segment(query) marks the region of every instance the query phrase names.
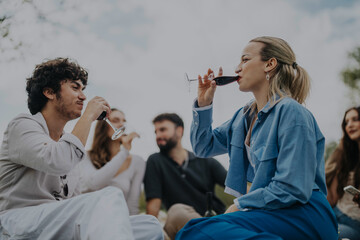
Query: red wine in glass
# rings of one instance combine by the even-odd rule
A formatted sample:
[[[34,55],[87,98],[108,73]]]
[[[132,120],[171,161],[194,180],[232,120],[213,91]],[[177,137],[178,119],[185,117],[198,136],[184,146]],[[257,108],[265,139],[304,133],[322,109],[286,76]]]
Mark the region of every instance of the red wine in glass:
[[[226,85],[233,82],[237,81],[239,78],[239,76],[220,76],[212,79],[213,80],[215,80],[216,84],[216,85],[221,86]],[[198,81],[198,79],[189,79],[189,78],[186,72],[185,74],[185,78],[189,83],[193,81]]]

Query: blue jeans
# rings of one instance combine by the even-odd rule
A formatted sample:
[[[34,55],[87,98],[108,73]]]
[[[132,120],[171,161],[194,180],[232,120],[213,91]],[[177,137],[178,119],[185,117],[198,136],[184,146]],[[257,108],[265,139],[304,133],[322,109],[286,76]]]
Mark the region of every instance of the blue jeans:
[[[331,207],[323,194],[317,191],[314,191],[310,200],[307,204],[297,204],[292,207],[274,210],[255,209],[248,211],[239,211],[231,213],[219,215],[209,218],[201,218],[190,220],[176,236],[176,240],[185,240],[189,239],[204,240],[240,239],[243,240],[261,240],[265,239],[270,240],[302,240],[307,239],[336,240],[338,239],[336,219]]]
[[[339,208],[335,207],[333,209],[336,216],[338,222],[339,236],[341,238],[348,238],[352,240],[360,240],[360,222],[353,219],[349,217],[338,209]]]

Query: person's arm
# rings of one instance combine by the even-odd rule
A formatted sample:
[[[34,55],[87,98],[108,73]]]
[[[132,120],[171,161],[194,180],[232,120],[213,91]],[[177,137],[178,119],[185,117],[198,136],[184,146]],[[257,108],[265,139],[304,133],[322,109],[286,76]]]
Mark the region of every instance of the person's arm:
[[[84,182],[87,188],[91,191],[99,190],[109,185],[111,181],[117,174],[119,170],[129,155],[129,151],[131,148],[131,144],[133,139],[140,136],[137,133],[133,132],[128,135],[125,135],[121,137],[123,144],[120,152],[115,155],[111,160],[102,167],[94,171],[84,172],[83,174]],[[92,164],[91,159],[85,159]]]
[[[80,118],[77,122],[72,132],[72,134],[76,136],[82,143],[85,147],[86,144],[90,129],[92,122],[96,120],[101,114],[103,111],[107,111],[107,115],[111,112],[110,107],[106,100],[101,97],[95,97],[89,101],[86,108],[84,112]]]
[[[222,154],[227,153],[228,149],[228,141],[227,143],[228,132],[231,125],[231,120],[230,120],[213,130],[212,127],[212,105],[207,107],[201,108],[197,108],[195,101],[193,111],[193,119],[191,127],[190,138],[192,147],[195,154],[200,157],[211,157]]]
[[[217,155],[222,154],[227,152],[227,141],[226,137],[227,131],[227,125],[217,129],[213,131],[211,126],[212,122],[212,104],[214,97],[216,89],[216,83],[209,76],[214,74],[212,70],[208,69],[207,75],[206,73],[202,79],[200,75],[198,77],[198,95],[193,107],[193,121],[191,127],[191,143],[195,154],[200,157],[211,157]],[[220,68],[218,76],[222,76],[222,68]]]
[[[334,207],[337,203],[339,199],[338,197],[337,190],[338,184],[338,180],[336,176],[335,176],[331,184],[330,188],[327,189],[328,191],[327,199],[331,206]]]
[[[33,117],[28,115],[21,115],[11,122],[10,121],[7,131],[7,142],[9,149],[9,158],[15,163],[43,172],[54,175],[65,175],[81,160],[85,151],[84,146],[78,138],[71,134],[65,133],[57,142],[51,139],[44,129],[42,125],[33,119]]]
[[[146,213],[157,217],[162,203],[163,185],[162,173],[158,163],[162,159],[156,158],[157,154],[153,154],[155,155],[150,156],[146,162],[146,169],[144,179],[144,187],[146,198]]]
[[[160,198],[152,198],[147,201],[146,208],[146,213],[152,215],[156,217],[158,217],[159,212],[161,207],[161,202],[162,202]]]
[[[145,160],[138,156],[133,156],[132,160],[135,167],[134,175],[132,177],[130,189],[130,191],[128,195],[127,202],[130,213],[130,215],[134,215],[139,213],[139,201],[141,190],[141,184],[142,184],[145,172]]]
[[[127,149],[123,148],[122,148],[120,152],[115,155],[111,160],[102,167],[93,171],[85,171],[84,167],[82,175],[83,176],[84,182],[87,188],[91,191],[95,191],[103,188],[109,185],[111,181],[114,177],[118,170],[122,165],[126,159],[129,155],[129,151]],[[87,161],[87,164],[93,164],[89,158],[88,155],[84,161]],[[89,169],[88,166],[86,169]]]

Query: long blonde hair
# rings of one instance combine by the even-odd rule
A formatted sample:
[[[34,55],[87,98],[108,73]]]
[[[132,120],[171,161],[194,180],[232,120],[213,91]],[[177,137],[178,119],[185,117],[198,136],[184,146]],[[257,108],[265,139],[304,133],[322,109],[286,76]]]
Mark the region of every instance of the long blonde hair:
[[[249,42],[259,42],[264,44],[264,47],[260,50],[260,54],[263,61],[267,61],[272,58],[276,59],[278,64],[274,70],[270,74],[270,82],[268,95],[268,99],[272,101],[276,101],[276,94],[281,98],[288,96],[294,99],[301,104],[304,102],[308,95],[310,90],[310,78],[306,70],[297,64],[295,54],[287,42],[282,39],[274,37],[263,36],[263,37],[254,38]]]
[[[112,141],[111,137],[108,136],[108,132],[110,127],[106,122],[107,121],[99,120],[96,124],[94,135],[94,137],[91,149],[88,153],[91,161],[96,168],[99,169],[105,165],[105,164],[111,160],[110,143]],[[124,113],[116,108],[112,108],[111,111],[118,111],[122,113]]]

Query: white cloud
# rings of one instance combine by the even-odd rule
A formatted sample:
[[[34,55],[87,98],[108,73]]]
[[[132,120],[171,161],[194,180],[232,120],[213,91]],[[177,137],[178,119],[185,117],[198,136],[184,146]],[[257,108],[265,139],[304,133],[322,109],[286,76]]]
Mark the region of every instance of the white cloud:
[[[239,61],[242,49],[250,39],[257,36],[270,35],[282,37],[290,43],[298,57],[298,63],[307,69],[313,80],[313,87],[307,106],[315,115],[326,138],[335,140],[341,137],[340,123],[346,104],[345,89],[339,78],[339,73],[346,62],[347,53],[359,40],[359,34],[355,31],[360,26],[359,3],[351,8],[340,8],[329,10],[323,10],[318,14],[308,13],[284,1],[177,1],[83,1],[66,1],[60,6],[49,2],[40,9],[51,22],[38,22],[33,9],[26,7],[14,16],[13,36],[23,41],[25,45],[22,49],[23,57],[10,62],[0,61],[0,92],[2,96],[1,112],[9,112],[9,105],[12,113],[26,110],[25,78],[31,74],[33,67],[44,59],[60,56],[68,56],[74,58],[90,71],[88,97],[99,95],[103,96],[114,106],[124,110],[130,123],[137,129],[143,133],[143,137],[135,142],[133,151],[145,158],[151,153],[157,151],[151,120],[156,114],[167,111],[179,113],[184,119],[186,132],[183,141],[184,146],[190,149],[189,132],[192,115],[191,106],[196,93],[196,83],[189,94],[183,75],[186,71],[191,78],[205,73],[208,67],[217,68],[222,65],[226,75],[232,75]],[[239,92],[236,83],[228,86],[218,88],[214,105],[214,125],[218,125],[232,116],[235,110],[252,98],[252,94]],[[123,14],[134,14],[133,22],[126,23],[110,22],[104,34],[119,36],[119,41],[110,40],[94,27],[96,22],[108,17],[114,11]],[[11,117],[5,114],[0,117],[0,131],[4,130],[7,122]],[[16,51],[8,51],[1,57],[4,59],[18,56]],[[122,41],[126,32],[133,41]],[[346,26],[338,25],[337,19],[342,19]],[[71,123],[66,130],[70,130],[75,123]],[[347,30],[353,28],[353,34]],[[347,15],[351,22],[346,21]],[[345,35],[338,34],[345,31]]]

